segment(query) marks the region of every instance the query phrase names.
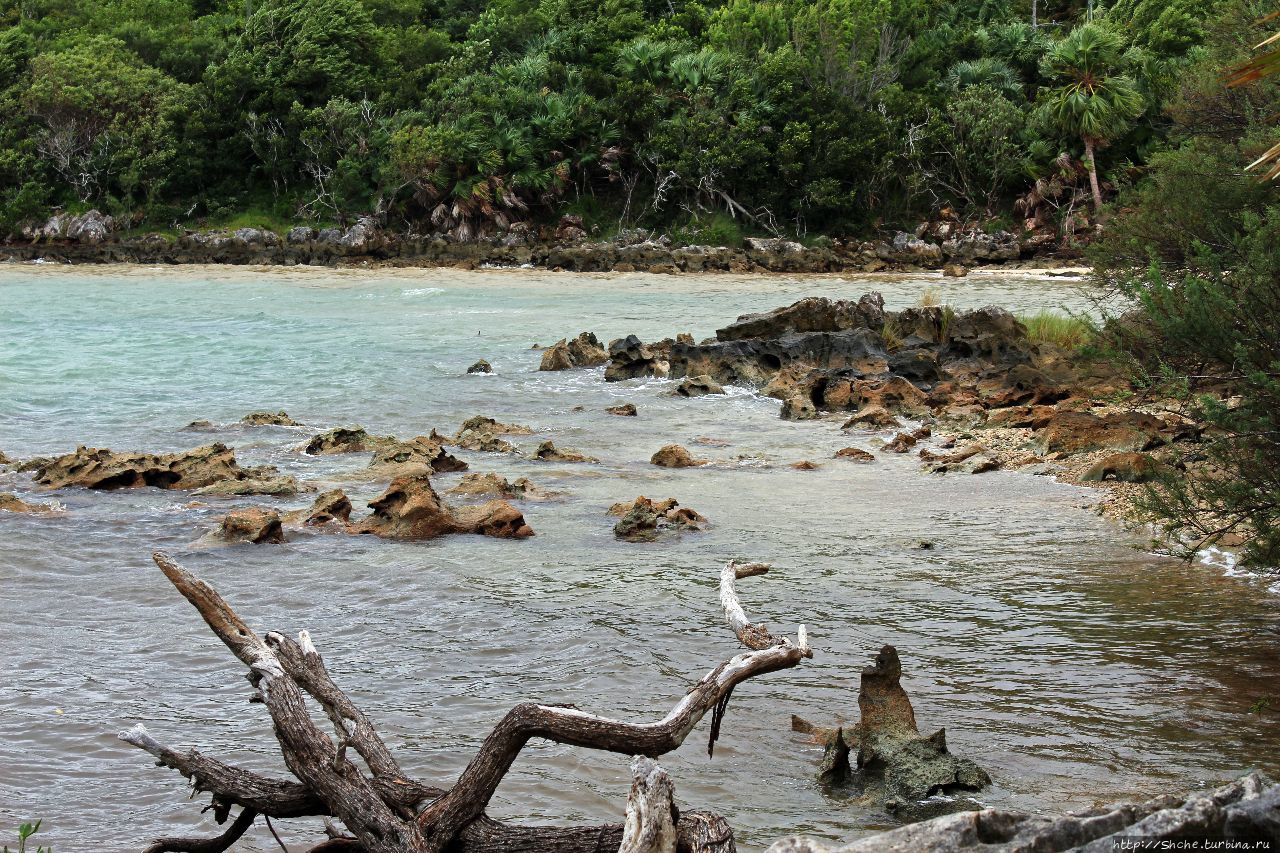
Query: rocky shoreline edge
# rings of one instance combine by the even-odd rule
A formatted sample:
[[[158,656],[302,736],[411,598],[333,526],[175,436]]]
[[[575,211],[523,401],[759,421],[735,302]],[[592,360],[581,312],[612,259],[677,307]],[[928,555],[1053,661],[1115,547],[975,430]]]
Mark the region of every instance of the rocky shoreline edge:
[[[57,214],[41,225],[25,228],[20,238],[0,242],[0,262],[281,265],[491,268],[519,267],[584,272],[713,273],[810,273],[942,270],[945,275],[964,276],[972,266],[1049,267],[1079,264],[1079,252],[1048,234],[1017,235],[1003,230],[990,233],[978,227],[947,220],[921,223],[914,233],[898,232],[873,240],[823,238],[811,246],[783,238],[744,238],[741,246],[679,245],[666,236],[625,230],[609,241],[592,241],[577,217],[564,217],[555,228],[513,230],[489,240],[458,242],[440,236],[392,232],[367,217],[344,229],[296,226],[283,235],[267,229],[247,228],[134,235],[119,232],[112,217],[91,211],[77,216]]]

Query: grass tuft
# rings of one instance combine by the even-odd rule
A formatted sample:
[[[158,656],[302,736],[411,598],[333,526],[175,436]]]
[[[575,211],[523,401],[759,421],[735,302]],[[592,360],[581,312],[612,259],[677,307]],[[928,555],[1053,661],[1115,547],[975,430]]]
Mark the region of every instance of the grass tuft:
[[[1054,345],[1065,350],[1078,350],[1089,344],[1093,339],[1095,327],[1086,319],[1053,311],[1043,310],[1034,314],[1021,316],[1020,321],[1026,326],[1029,339],[1034,343],[1046,343]]]

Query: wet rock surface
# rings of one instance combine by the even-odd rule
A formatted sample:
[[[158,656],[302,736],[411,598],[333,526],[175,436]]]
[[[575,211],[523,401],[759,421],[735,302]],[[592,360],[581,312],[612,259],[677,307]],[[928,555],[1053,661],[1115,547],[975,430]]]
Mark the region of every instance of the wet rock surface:
[[[596,462],[600,460],[572,449],[559,449],[552,441],[548,440],[541,443],[537,448],[534,455],[535,460],[568,463],[584,463]]]
[[[195,490],[194,494],[199,496],[230,497],[261,495],[265,496],[286,497],[297,495],[306,488],[293,476],[276,476],[274,477],[253,477],[237,480],[223,480]]]
[[[232,449],[220,442],[188,451],[168,454],[124,453],[82,446],[72,453],[51,459],[40,460],[34,470],[34,482],[52,488],[80,487],[104,490],[127,488],[153,487],[167,489],[197,489],[223,481],[257,479],[277,474],[274,468],[240,468]]]
[[[426,475],[397,477],[381,495],[369,504],[371,515],[349,526],[350,533],[371,534],[384,538],[402,540],[425,540],[456,533],[472,533],[500,538],[525,538],[533,535],[533,531],[516,508],[501,500],[491,501],[478,507],[465,507],[455,510],[442,501]]]
[[[446,492],[451,496],[468,497],[493,496],[507,499],[530,500],[547,500],[555,497],[556,493],[542,489],[526,478],[522,477],[513,481],[494,473],[472,473],[464,476],[461,481]]]
[[[285,514],[284,520],[291,524],[300,524],[307,527],[317,527],[332,524],[345,525],[349,520],[354,507],[343,489],[334,489],[319,494],[309,508]]]
[[[489,374],[493,372],[491,364],[488,361],[481,359],[470,366],[467,370],[467,374]]]
[[[277,544],[285,541],[281,517],[276,510],[257,508],[247,508],[230,511],[224,518],[214,536],[218,540],[228,543],[245,542],[257,544]]]
[[[0,511],[27,514],[48,514],[58,511],[56,506],[42,503],[33,503],[22,500],[16,494],[5,492],[0,492]]]
[[[605,409],[606,413],[617,416],[624,416],[633,417],[638,415],[638,409],[633,403],[626,403],[620,405],[609,407]]]
[[[604,364],[610,356],[593,333],[583,332],[573,339],[562,339],[542,352],[540,371],[559,371],[582,367],[594,367]]]
[[[659,449],[650,459],[651,464],[661,467],[672,468],[680,468],[697,467],[707,464],[707,460],[695,458],[686,448],[677,444],[669,444]]]
[[[614,535],[620,539],[635,542],[656,540],[661,534],[705,530],[708,523],[706,518],[691,508],[681,507],[675,498],[657,501],[641,496],[630,503],[619,503],[610,508],[609,514],[620,518],[614,526]]]
[[[860,718],[856,725],[827,730],[793,717],[793,729],[809,734],[826,747],[819,775],[827,785],[855,785],[864,797],[882,802],[890,810],[907,819],[920,816],[920,803],[936,795],[952,796],[961,792],[980,790],[992,781],[986,772],[974,762],[949,752],[943,728],[926,737],[918,731],[914,708],[900,682],[902,671],[898,655],[893,646],[884,646],[873,664],[862,671],[858,699]],[[950,807],[965,808],[964,802],[952,799]]]
[[[725,394],[724,388],[706,375],[685,378],[672,393],[677,396],[686,397],[693,397],[709,395],[720,395]]]
[[[309,455],[326,455],[374,451],[380,448],[392,445],[398,440],[393,436],[382,436],[370,435],[363,427],[337,427],[315,436],[303,447],[303,452]]]
[[[441,473],[466,471],[469,465],[448,452],[443,441],[439,437],[419,436],[407,441],[399,441],[379,447],[374,453],[369,466],[372,473],[378,476],[401,476],[406,474],[426,472]]]
[[[272,413],[264,411],[249,413],[241,419],[240,423],[247,426],[274,426],[299,427],[304,425],[291,418],[284,410]]]
[[[1166,795],[1140,803],[1122,803],[1059,817],[1036,816],[1000,809],[986,808],[938,817],[863,838],[846,845],[833,846],[815,839],[798,836],[782,839],[771,845],[765,853],[952,853],[971,850],[977,853],[1067,853],[1109,853],[1114,850],[1127,849],[1228,849],[1227,842],[1238,842],[1236,849],[1247,849],[1251,843],[1280,841],[1280,788],[1255,772],[1230,783],[1184,796]],[[1196,847],[1186,846],[1194,838]]]

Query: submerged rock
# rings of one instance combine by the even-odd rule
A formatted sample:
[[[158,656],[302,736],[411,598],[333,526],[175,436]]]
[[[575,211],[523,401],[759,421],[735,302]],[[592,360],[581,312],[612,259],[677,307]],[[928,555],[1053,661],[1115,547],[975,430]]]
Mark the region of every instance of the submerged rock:
[[[58,508],[54,505],[38,503],[31,503],[18,498],[14,493],[0,493],[0,511],[28,514],[47,514],[57,512]]]
[[[257,508],[231,510],[224,518],[215,534],[216,539],[225,542],[248,542],[256,544],[277,544],[285,541],[280,514],[276,510]]]
[[[617,416],[628,416],[633,417],[638,415],[637,407],[631,403],[627,403],[610,407],[605,409],[606,413]]]
[[[456,437],[460,438],[467,433],[485,433],[497,435],[530,435],[534,432],[530,427],[522,425],[502,423],[493,418],[485,416],[474,416],[463,423],[460,427]]]
[[[198,489],[221,481],[247,479],[275,473],[273,468],[244,469],[239,466],[231,449],[224,444],[216,443],[188,451],[168,454],[119,453],[106,449],[80,447],[73,453],[43,461],[34,471],[35,482],[55,489],[75,486],[105,490],[150,486],[167,489]]]
[[[542,461],[548,461],[572,463],[579,463],[598,462],[598,459],[571,449],[562,450],[557,448],[552,441],[548,440],[541,443],[535,452],[535,458]]]
[[[492,374],[492,367],[488,361],[481,359],[476,362],[467,369],[467,374]]]
[[[502,538],[524,538],[534,535],[518,510],[503,501],[491,501],[478,507],[465,507],[455,512],[440,499],[426,475],[397,477],[383,494],[369,504],[373,514],[350,527],[352,533],[371,534],[390,539],[421,540],[457,533],[471,533]]]
[[[304,489],[292,475],[263,478],[248,478],[240,480],[224,480],[195,490],[194,494],[203,496],[232,497],[262,495],[282,497],[294,496]]]
[[[651,464],[661,467],[676,468],[698,467],[707,464],[707,460],[694,458],[687,449],[678,444],[671,444],[663,447],[653,454],[650,460]]]
[[[400,441],[381,447],[375,451],[369,466],[379,476],[398,476],[426,471],[437,473],[458,472],[468,470],[468,464],[449,453],[441,439],[428,436],[419,436],[407,441]]]
[[[334,489],[320,494],[308,509],[288,513],[284,519],[290,523],[312,527],[326,525],[332,523],[347,524],[354,507],[343,489]]]
[[[861,463],[874,462],[876,457],[867,451],[856,447],[850,446],[836,451],[835,457]]]
[[[304,447],[303,452],[309,455],[330,455],[372,451],[395,444],[398,440],[393,436],[379,436],[371,435],[362,427],[335,428],[315,436]]]
[[[615,504],[609,511],[610,515],[621,516],[614,528],[615,537],[629,541],[651,541],[664,532],[699,531],[706,529],[707,519],[692,509],[680,506],[673,497],[657,502],[641,495],[630,504],[624,503]]]
[[[284,410],[274,413],[262,411],[250,413],[241,419],[242,424],[250,426],[278,426],[299,427],[303,425],[290,417]]]
[[[513,482],[495,473],[474,473],[465,475],[459,483],[449,490],[446,494],[473,497],[490,495],[503,498],[525,500],[546,500],[555,497],[557,493],[551,492],[538,487],[527,478],[519,478]]]
[[[583,332],[573,339],[562,339],[542,352],[540,371],[558,371],[581,367],[593,367],[605,364],[610,356],[593,333]]]
[[[698,376],[685,378],[672,393],[677,396],[688,397],[694,397],[708,395],[722,395],[726,393],[723,387],[714,381],[711,377],[704,374]]]

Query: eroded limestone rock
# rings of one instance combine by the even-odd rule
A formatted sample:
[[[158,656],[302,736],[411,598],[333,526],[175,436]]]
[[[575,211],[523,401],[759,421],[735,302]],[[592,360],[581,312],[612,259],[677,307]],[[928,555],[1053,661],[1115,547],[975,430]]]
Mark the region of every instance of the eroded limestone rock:
[[[80,447],[73,453],[42,461],[34,470],[35,482],[55,489],[74,486],[105,490],[150,486],[167,489],[198,489],[221,481],[260,478],[277,473],[271,468],[244,469],[240,467],[231,449],[220,442],[188,451],[168,454],[119,453],[106,449]]]
[[[678,444],[670,444],[663,447],[653,454],[650,460],[651,464],[661,467],[674,468],[680,468],[697,467],[707,464],[707,460],[695,458],[687,449]]]

